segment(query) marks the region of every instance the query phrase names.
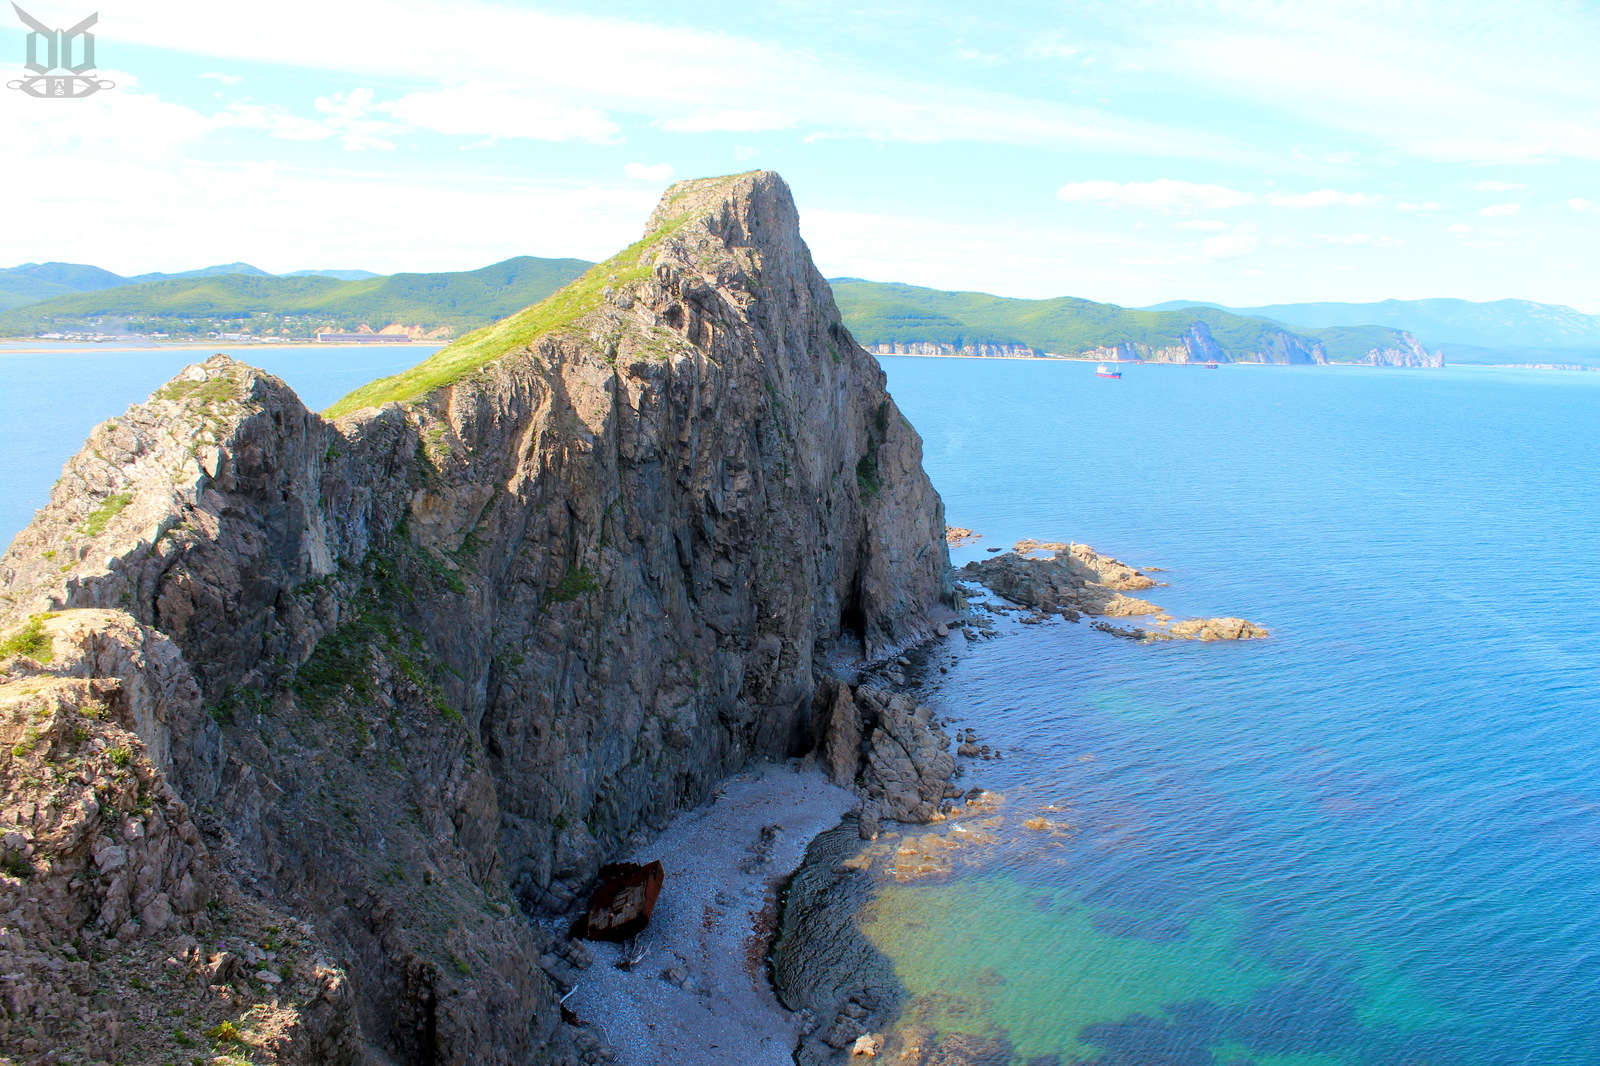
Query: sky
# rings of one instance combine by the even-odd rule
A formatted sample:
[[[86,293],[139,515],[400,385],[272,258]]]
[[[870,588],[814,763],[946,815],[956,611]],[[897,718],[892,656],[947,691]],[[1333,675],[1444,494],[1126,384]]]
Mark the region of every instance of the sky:
[[[801,209],[804,234],[823,273],[1034,298],[1069,295],[1133,306],[1180,298],[1246,306],[1289,301],[1515,297],[1600,311],[1600,2],[1565,0],[1107,0],[975,4],[953,0],[705,0],[692,4],[486,0],[282,0],[266,6],[175,0],[18,0],[42,24],[70,28],[95,10],[98,75],[116,86],[75,101],[0,92],[0,266],[29,261],[87,262],[129,275],[243,260],[264,269],[464,270],[518,255],[601,259],[635,239],[662,189],[676,179],[765,168],[785,175]],[[22,78],[27,29],[9,8],[0,8],[0,83]]]

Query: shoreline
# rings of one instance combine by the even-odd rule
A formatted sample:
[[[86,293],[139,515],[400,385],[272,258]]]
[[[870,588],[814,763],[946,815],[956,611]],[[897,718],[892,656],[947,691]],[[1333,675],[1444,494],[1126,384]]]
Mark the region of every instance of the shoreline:
[[[781,891],[815,839],[836,826],[862,801],[855,793],[831,784],[818,768],[769,763],[725,778],[711,803],[679,813],[655,839],[626,857],[626,861],[662,860],[667,874],[654,914],[633,948],[649,954],[627,970],[618,968],[625,946],[584,940],[595,962],[580,973],[566,1004],[583,1024],[594,1028],[622,1066],[728,1066],[792,1066],[805,1021],[779,1004],[766,960],[776,934]]]

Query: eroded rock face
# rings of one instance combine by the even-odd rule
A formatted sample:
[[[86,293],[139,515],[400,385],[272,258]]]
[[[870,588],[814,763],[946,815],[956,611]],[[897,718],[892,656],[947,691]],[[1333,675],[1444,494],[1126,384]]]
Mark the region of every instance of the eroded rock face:
[[[157,747],[172,737],[171,727],[201,712],[198,687],[169,640],[116,611],[72,610],[36,621],[29,655],[13,656],[0,680],[0,741],[10,753],[0,772],[5,798],[0,888],[0,1047],[28,1063],[65,1046],[106,1062],[169,1062],[174,1046],[200,1046],[209,1028],[235,1024],[239,1043],[259,1048],[280,1063],[343,1064],[359,1060],[358,1029],[345,971],[329,958],[326,944],[278,903],[248,895],[208,848],[191,812],[158,766],[166,757]]]
[[[818,699],[825,707],[822,754],[824,766],[836,784],[854,788],[864,797],[859,822],[862,837],[876,837],[881,820],[922,823],[938,820],[944,800],[960,793],[952,787],[955,765],[948,736],[939,725],[931,708],[906,695],[863,685],[853,689],[841,682],[832,682],[832,693]]]
[[[362,1038],[399,1063],[569,1062],[553,988],[538,964],[550,947],[520,913],[565,911],[603,861],[751,759],[799,754],[817,742],[812,703],[825,654],[878,656],[933,631],[948,577],[942,508],[920,467],[920,440],[885,392],[883,373],[842,327],[828,287],[810,262],[787,189],[774,174],[675,185],[658,210],[637,266],[595,281],[604,290],[592,307],[417,398],[324,421],[278,380],[221,356],[187,370],[145,404],[97,428],[42,511],[0,562],[0,636],[40,611],[87,608],[85,642],[126,692],[144,692],[126,720],[142,741],[133,757],[207,818],[212,850],[263,899],[306,920],[346,971]],[[915,803],[896,777],[895,809]]]

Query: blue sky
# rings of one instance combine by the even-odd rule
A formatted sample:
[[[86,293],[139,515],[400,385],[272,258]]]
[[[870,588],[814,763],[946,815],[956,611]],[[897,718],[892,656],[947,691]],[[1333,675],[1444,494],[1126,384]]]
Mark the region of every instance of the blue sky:
[[[21,6],[49,25],[71,25],[98,7],[100,72],[119,86],[82,101],[40,101],[10,90],[0,95],[6,225],[0,232],[0,264],[49,259],[90,262],[128,274],[242,259],[272,271],[350,266],[378,271],[468,269],[519,254],[600,258],[634,239],[662,187],[672,179],[764,167],[781,171],[795,190],[808,240],[825,273],[1032,297],[1072,295],[1135,306],[1178,297],[1243,305],[1292,300],[1518,296],[1600,313],[1600,6],[1591,2],[1312,2],[1133,0],[977,5],[953,2],[539,3],[345,0],[236,6],[183,0],[33,0]],[[0,11],[0,81],[20,77],[24,27]]]

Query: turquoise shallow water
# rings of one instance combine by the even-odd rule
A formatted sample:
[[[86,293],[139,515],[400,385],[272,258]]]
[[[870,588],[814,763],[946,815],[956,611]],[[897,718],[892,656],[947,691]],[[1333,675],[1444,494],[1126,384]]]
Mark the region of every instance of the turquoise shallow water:
[[[931,1018],[954,1031],[1004,1032],[1022,1062],[1260,1066],[1600,1064],[1600,618],[1600,502],[1600,375],[1506,371],[1132,367],[1121,381],[1100,381],[1082,364],[884,357],[892,393],[926,440],[926,465],[954,523],[986,534],[969,555],[1025,537],[1080,540],[1135,564],[1162,566],[1172,586],[1143,594],[1179,613],[1238,614],[1271,627],[1265,643],[1133,645],[1069,623],[1023,628],[971,649],[934,688],[934,701],[1011,753],[1006,762],[978,764],[972,780],[1003,792],[1013,815],[1043,812],[1065,831],[1046,836],[1012,827],[981,861],[944,881],[884,887],[870,926]]]

